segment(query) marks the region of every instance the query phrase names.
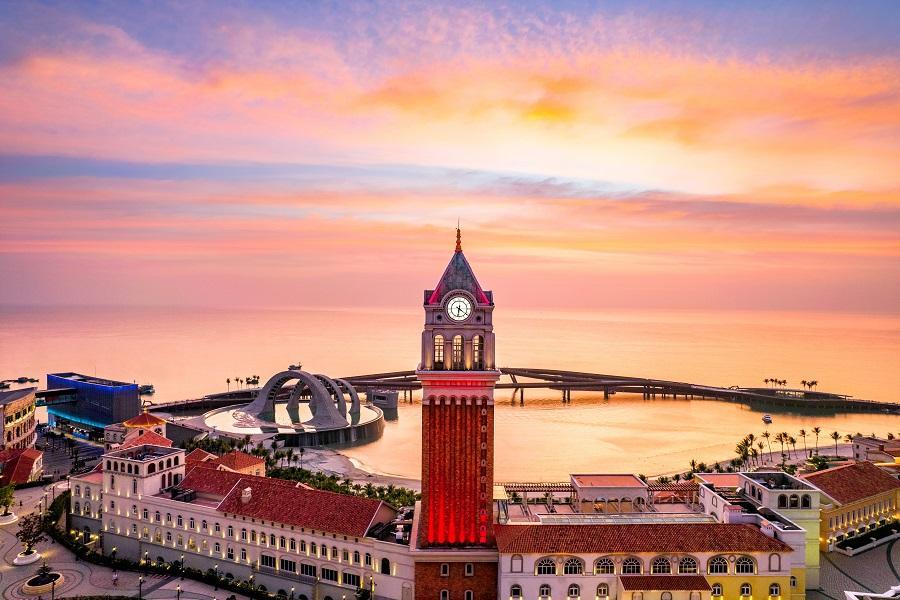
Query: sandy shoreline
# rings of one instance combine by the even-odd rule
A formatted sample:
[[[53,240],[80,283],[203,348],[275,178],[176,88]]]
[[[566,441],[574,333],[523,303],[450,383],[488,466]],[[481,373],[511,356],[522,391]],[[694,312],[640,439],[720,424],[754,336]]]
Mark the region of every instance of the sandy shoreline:
[[[304,468],[344,477],[363,484],[384,485],[391,484],[421,491],[421,480],[383,473],[370,469],[367,465],[346,456],[338,450],[323,448],[307,448],[304,453],[303,464]],[[763,467],[777,468],[782,459],[782,453],[773,447],[773,451],[759,456]],[[799,447],[798,450],[785,452],[788,462],[799,462],[805,460],[808,452]],[[852,444],[838,444],[838,455],[842,457],[852,457]],[[834,444],[825,445],[820,444],[819,448],[820,454],[834,455]],[[669,476],[688,471],[689,464],[683,470],[649,475],[653,478],[664,475]],[[730,465],[730,457],[718,462],[724,469]],[[711,471],[717,462],[713,461],[707,463]],[[812,446],[808,450],[813,451]]]

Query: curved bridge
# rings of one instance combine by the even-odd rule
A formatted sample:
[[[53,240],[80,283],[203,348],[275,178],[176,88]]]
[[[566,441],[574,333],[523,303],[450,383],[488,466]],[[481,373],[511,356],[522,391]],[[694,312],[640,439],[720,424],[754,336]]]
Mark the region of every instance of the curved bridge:
[[[321,374],[312,374],[298,370],[287,370],[274,375],[256,392],[255,399],[241,411],[263,421],[275,422],[275,400],[287,382],[295,381],[287,403],[287,410],[292,423],[299,423],[299,404],[301,396],[308,395],[313,418],[301,424],[321,429],[330,429],[348,426],[347,405],[344,393],[347,392],[351,397],[350,413],[358,415],[360,411],[359,397],[351,384],[344,380],[335,380]]]

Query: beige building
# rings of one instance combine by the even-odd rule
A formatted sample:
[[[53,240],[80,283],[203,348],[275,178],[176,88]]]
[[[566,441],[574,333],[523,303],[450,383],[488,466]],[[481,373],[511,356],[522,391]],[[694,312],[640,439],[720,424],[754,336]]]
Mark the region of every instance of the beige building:
[[[36,439],[35,396],[36,388],[27,388],[19,390],[0,391],[0,423],[2,423],[2,437],[0,437],[0,449],[20,449],[33,447]]]

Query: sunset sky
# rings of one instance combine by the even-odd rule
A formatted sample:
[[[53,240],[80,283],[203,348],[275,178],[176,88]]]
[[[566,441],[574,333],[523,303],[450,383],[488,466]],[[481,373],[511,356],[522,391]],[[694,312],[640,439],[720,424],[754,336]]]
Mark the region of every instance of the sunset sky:
[[[457,218],[462,223],[464,248],[480,279],[506,307],[556,309],[651,308],[835,310],[900,314],[900,4],[893,2],[642,2],[450,3],[112,2],[3,2],[0,24],[0,304],[206,305],[243,307],[408,306],[421,302],[421,290],[434,285],[452,252]]]

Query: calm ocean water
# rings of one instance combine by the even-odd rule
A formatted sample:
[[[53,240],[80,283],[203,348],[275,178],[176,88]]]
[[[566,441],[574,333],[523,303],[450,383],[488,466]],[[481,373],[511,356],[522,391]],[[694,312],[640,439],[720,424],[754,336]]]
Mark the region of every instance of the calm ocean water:
[[[299,361],[306,370],[338,376],[416,368],[422,313],[414,307],[406,311],[306,310],[242,310],[131,308],[8,308],[0,308],[0,380],[24,375],[42,378],[49,372],[72,370],[156,386],[155,402],[188,398],[226,389],[226,378],[269,375]],[[624,311],[599,313],[519,312],[499,309],[495,316],[499,365],[547,367],[669,379],[716,385],[761,385],[765,377],[783,378],[798,386],[801,379],[818,379],[820,389],[881,401],[895,401],[900,384],[900,318],[891,316],[755,312],[686,312]],[[510,392],[497,392],[496,463],[497,479],[562,479],[572,472],[632,471],[650,474],[684,468],[691,458],[708,461],[731,457],[736,441],[746,433],[762,431],[761,414],[741,405],[714,401],[656,400],[616,396],[605,402],[594,395],[573,395],[572,405],[562,406],[556,393],[534,391],[527,395],[525,408],[510,404]],[[397,421],[388,423],[383,439],[345,452],[370,468],[391,474],[419,477],[419,404],[402,406]],[[827,431],[900,434],[900,417],[880,414],[799,414],[769,410],[776,419],[770,430],[792,433],[818,425]]]

